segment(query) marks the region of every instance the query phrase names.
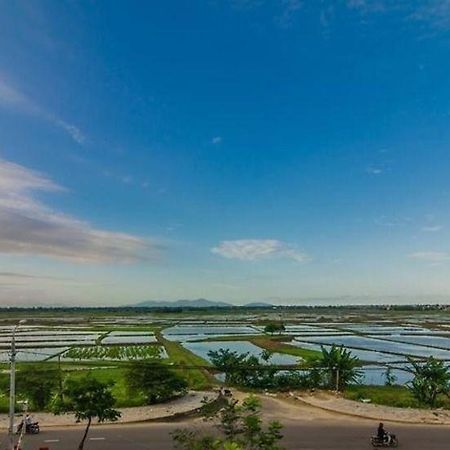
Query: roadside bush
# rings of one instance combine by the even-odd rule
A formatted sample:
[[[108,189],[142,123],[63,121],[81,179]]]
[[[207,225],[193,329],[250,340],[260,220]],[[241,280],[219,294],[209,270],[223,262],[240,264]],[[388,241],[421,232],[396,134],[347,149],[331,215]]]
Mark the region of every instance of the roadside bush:
[[[176,372],[160,362],[156,361],[152,362],[136,362],[132,364],[125,374],[125,379],[130,393],[137,393],[144,396],[147,404],[152,404],[166,401],[185,394],[188,386],[187,380]]]
[[[264,425],[261,418],[261,403],[254,397],[247,397],[240,406],[236,400],[227,400],[226,404],[221,410],[206,418],[214,422],[219,433],[211,434],[195,429],[178,429],[172,434],[176,450],[283,450],[278,443],[283,437],[281,431],[283,427],[277,420]]]

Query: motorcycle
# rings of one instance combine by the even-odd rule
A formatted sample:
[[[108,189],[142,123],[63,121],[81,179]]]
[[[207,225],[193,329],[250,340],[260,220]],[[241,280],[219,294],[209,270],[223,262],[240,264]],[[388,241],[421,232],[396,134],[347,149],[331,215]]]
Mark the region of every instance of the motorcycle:
[[[398,446],[398,440],[395,434],[390,433],[386,433],[385,437],[381,438],[376,435],[372,436],[371,439],[371,443],[373,447],[393,448]]]
[[[25,429],[25,433],[28,434],[39,434],[40,432],[39,422],[32,422],[34,423],[27,424]],[[20,434],[22,429],[22,426],[24,425],[20,424],[17,430],[17,434]]]

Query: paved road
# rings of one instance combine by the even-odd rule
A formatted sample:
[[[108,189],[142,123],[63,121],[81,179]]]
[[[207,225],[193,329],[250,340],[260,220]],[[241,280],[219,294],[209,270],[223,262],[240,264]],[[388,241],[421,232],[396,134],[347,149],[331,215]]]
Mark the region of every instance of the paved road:
[[[290,450],[357,450],[370,449],[369,438],[376,428],[377,422],[329,413],[309,406],[290,403],[270,398],[263,398],[264,417],[269,420],[278,419],[284,424],[284,446]],[[173,450],[170,433],[177,428],[194,426],[206,427],[200,419],[192,419],[188,421],[175,423],[153,423],[130,425],[108,425],[92,427],[85,450]],[[386,428],[398,434],[401,449],[413,450],[441,450],[450,448],[450,427],[435,425],[424,426],[386,423]],[[27,436],[23,450],[37,450],[41,447],[47,447],[51,450],[76,450],[84,429],[79,427],[68,427],[64,428],[43,428],[41,434],[34,436]]]
[[[358,450],[371,448],[367,440],[376,424],[362,423],[349,423],[341,422],[329,424],[318,423],[314,422],[292,423],[287,424],[284,430],[285,439],[283,443],[288,450]],[[170,432],[181,426],[190,426],[192,423],[131,425],[102,426],[94,427],[86,444],[86,450],[119,450],[128,449],[169,450],[173,449]],[[415,450],[427,450],[448,449],[450,440],[450,428],[437,426],[418,426],[390,425],[389,428],[396,431],[400,439],[401,448]],[[82,433],[82,429],[76,428],[45,430],[39,435],[28,437],[24,450],[37,450],[41,447],[47,447],[51,450],[76,450]]]

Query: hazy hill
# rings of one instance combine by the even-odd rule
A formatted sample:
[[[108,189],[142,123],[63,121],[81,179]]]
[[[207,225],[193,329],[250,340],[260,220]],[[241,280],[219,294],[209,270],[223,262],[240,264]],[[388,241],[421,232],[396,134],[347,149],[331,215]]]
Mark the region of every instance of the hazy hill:
[[[250,303],[243,305],[243,307],[248,308],[271,308],[275,306],[271,304],[263,302],[253,302],[251,303]]]
[[[207,300],[208,299],[195,299],[191,300],[187,299],[181,299],[174,301],[145,301],[138,303],[132,306],[138,307],[155,308],[213,308],[232,307],[233,305],[224,302]]]

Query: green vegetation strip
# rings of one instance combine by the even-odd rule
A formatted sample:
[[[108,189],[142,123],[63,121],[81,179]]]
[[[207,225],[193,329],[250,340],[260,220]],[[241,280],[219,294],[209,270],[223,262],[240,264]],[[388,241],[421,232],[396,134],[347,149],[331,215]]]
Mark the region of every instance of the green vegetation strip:
[[[101,345],[100,346],[84,347],[72,347],[63,354],[63,358],[67,359],[82,360],[88,360],[92,359],[101,360],[132,360],[155,359],[160,357],[162,349],[160,346],[154,345],[137,345],[123,346],[113,345],[109,346]]]
[[[207,366],[211,364],[183,347],[180,343],[165,339],[160,332],[155,332],[158,342],[164,346],[169,357],[168,362],[178,366]],[[188,381],[190,388],[200,390],[210,388],[213,384],[217,384],[217,380],[205,369],[181,369],[182,373]]]
[[[250,342],[262,348],[271,352],[275,352],[280,353],[287,354],[300,357],[304,359],[306,363],[311,362],[317,359],[321,356],[321,352],[317,351],[294,346],[288,344],[282,339],[287,339],[284,337],[279,337],[257,336],[250,339]],[[289,340],[292,337],[287,337]]]
[[[365,400],[370,400],[370,402],[374,404],[405,408],[412,407],[420,407],[410,391],[405,386],[351,386],[345,390],[344,395],[345,398],[358,401]]]

